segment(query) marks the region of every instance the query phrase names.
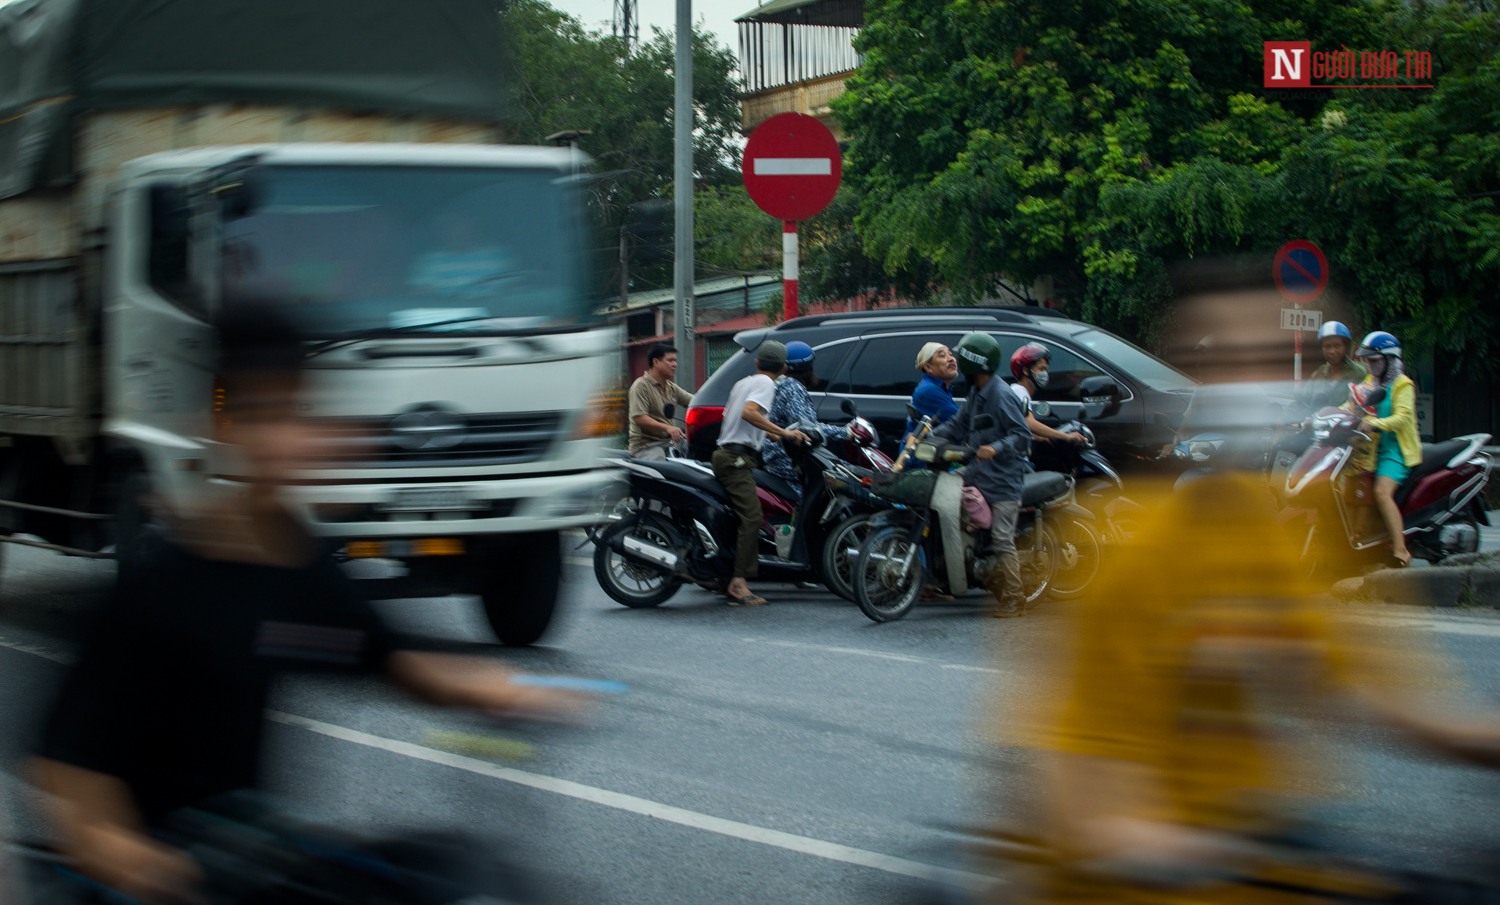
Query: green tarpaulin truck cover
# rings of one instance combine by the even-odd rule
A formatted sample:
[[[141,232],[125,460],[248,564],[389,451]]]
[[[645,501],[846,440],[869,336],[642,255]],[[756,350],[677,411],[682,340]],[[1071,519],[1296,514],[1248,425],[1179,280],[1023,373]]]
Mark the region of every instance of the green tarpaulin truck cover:
[[[0,7],[0,199],[41,186],[65,185],[72,175],[72,118],[82,111],[222,103],[266,104],[432,116],[497,123],[504,113],[504,57],[499,3],[494,0],[15,0]]]

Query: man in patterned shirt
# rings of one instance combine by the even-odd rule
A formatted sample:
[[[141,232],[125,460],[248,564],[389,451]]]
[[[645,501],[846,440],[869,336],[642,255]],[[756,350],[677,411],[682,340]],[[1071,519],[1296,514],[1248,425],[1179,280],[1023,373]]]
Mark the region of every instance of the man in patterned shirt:
[[[777,381],[775,395],[767,418],[780,427],[787,427],[799,421],[817,423],[817,412],[808,392],[808,388],[815,386],[817,380],[814,369],[815,352],[806,342],[795,341],[787,344],[787,373]],[[762,443],[761,456],[766,470],[784,479],[800,496],[801,480],[786,449],[780,442],[768,438]],[[847,437],[847,427],[829,424],[817,424],[825,439],[829,442]]]

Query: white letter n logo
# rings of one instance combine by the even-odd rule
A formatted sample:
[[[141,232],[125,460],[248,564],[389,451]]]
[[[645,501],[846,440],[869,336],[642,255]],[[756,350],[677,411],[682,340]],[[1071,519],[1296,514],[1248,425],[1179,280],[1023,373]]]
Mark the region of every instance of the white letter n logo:
[[[1301,57],[1304,52],[1301,48],[1288,50],[1275,48],[1272,51],[1274,62],[1274,68],[1273,80],[1284,80],[1301,81]]]

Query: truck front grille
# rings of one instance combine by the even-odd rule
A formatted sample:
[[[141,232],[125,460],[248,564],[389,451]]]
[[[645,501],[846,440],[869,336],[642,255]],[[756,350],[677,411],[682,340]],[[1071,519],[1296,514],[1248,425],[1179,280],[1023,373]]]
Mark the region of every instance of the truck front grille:
[[[563,420],[563,412],[529,412],[519,413],[458,415],[461,426],[440,433],[402,430],[402,416],[381,421],[366,419],[319,419],[312,422],[316,436],[311,463],[318,467],[443,467],[521,464],[543,459],[558,436]]]

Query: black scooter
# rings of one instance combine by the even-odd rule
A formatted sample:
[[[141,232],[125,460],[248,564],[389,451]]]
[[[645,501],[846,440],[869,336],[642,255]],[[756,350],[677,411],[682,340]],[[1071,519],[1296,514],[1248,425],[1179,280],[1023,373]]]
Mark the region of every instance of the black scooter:
[[[672,459],[662,462],[618,459],[629,478],[625,509],[590,534],[595,547],[594,571],[602,589],[617,602],[633,608],[654,607],[670,599],[685,581],[713,590],[723,590],[731,578],[739,521],[723,486],[707,465],[691,459]],[[823,474],[852,468],[824,446],[817,426],[800,422],[790,427],[804,431],[811,442],[787,446],[803,477],[800,498],[782,478],[760,469],[754,471],[763,509],[769,517],[790,516],[789,524],[777,526],[780,538],[763,524],[758,555],[758,576],[761,580],[824,583],[824,552],[829,535],[847,520],[855,504],[850,497],[834,494]]]
[[[1050,592],[1057,599],[1072,599],[1084,593],[1097,576],[1106,550],[1127,543],[1138,534],[1144,507],[1125,496],[1123,480],[1108,460],[1097,450],[1093,433],[1081,420],[1062,423],[1057,429],[1064,433],[1080,432],[1085,438],[1084,444],[1047,440],[1033,442],[1031,459],[1038,470],[1059,472],[1073,476],[1077,501],[1083,512],[1071,511],[1055,524],[1060,548],[1057,574],[1053,577]],[[1048,415],[1050,409],[1047,402],[1032,402],[1032,410],[1040,416]]]
[[[908,438],[907,447],[897,461],[898,468],[910,456],[929,465],[926,471],[900,471],[877,478],[870,489],[892,507],[871,517],[869,533],[862,546],[852,574],[857,603],[868,618],[880,623],[905,617],[928,584],[955,596],[984,585],[995,564],[989,529],[966,528],[961,515],[962,477],[952,471],[973,460],[974,449],[926,439],[933,426],[930,418],[920,417],[917,430]],[[1045,595],[1057,570],[1059,547],[1053,524],[1058,515],[1079,520],[1089,515],[1073,502],[1073,480],[1067,475],[1049,471],[1025,475],[1016,539],[1025,602],[1029,604]],[[987,414],[974,418],[975,429],[984,430],[994,420]]]

